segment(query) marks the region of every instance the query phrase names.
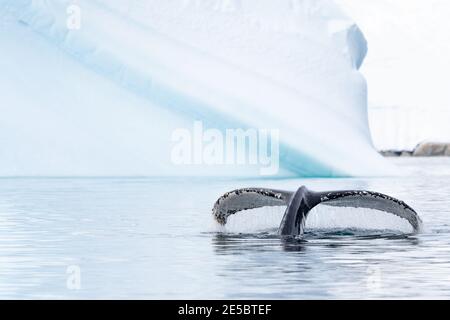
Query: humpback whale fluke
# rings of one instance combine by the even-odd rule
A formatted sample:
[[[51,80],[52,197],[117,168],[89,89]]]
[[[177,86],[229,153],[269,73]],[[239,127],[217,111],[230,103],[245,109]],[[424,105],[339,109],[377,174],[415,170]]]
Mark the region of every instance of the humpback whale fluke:
[[[303,185],[296,192],[258,188],[249,188],[239,189],[228,192],[218,199],[213,208],[213,214],[216,220],[221,224],[226,224],[228,216],[236,213],[240,211],[268,206],[287,206],[278,231],[279,235],[302,235],[306,219],[310,211],[319,204],[341,207],[368,208],[390,213],[407,220],[411,225],[415,233],[419,231],[422,223],[420,218],[415,210],[402,201],[381,193],[369,191],[357,190],[316,192],[309,190]]]

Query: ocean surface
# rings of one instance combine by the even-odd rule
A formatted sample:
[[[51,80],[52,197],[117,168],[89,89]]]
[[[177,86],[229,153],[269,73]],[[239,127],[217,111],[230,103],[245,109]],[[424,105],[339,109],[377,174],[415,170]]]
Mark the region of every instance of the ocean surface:
[[[257,180],[236,179],[152,178],[0,178],[0,298],[37,299],[85,298],[90,299],[112,298],[141,299],[253,298],[257,299],[418,298],[450,298],[450,158],[392,158],[407,174],[401,177],[384,178]],[[308,220],[306,233],[302,239],[282,239],[275,234],[284,208],[261,209],[245,212],[232,217],[225,228],[217,226],[212,217],[211,209],[216,199],[226,191],[246,186],[269,187],[294,190],[302,184],[314,190],[364,189],[382,192],[404,200],[418,212],[424,223],[422,233],[412,235],[404,221],[393,216],[371,210],[317,207]]]

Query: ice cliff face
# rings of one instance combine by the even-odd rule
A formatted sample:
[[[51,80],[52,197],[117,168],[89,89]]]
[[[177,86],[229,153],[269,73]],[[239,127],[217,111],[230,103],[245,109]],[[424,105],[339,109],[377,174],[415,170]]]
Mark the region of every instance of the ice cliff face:
[[[331,1],[322,0],[272,1],[228,0],[206,1],[170,0],[124,1],[2,0],[0,7],[3,24],[0,28],[0,86],[2,94],[0,125],[0,175],[259,175],[263,164],[272,168],[266,175],[331,176],[387,174],[391,170],[373,148],[367,122],[366,82],[358,70],[366,53],[366,41],[357,26]],[[256,161],[207,161],[202,156],[210,141],[215,141],[216,151],[226,144],[227,131],[235,128],[260,132],[278,132],[271,136],[273,156],[269,161],[258,161],[263,142],[259,139],[255,148],[249,147],[247,157]],[[177,135],[191,131],[192,161],[178,162],[173,158]],[[227,158],[225,146],[222,154],[215,154],[212,159]]]
[[[449,24],[450,2],[446,0],[376,0],[336,0],[355,19],[369,41],[369,52],[361,70],[368,82],[369,92],[369,101],[370,123],[375,145],[381,149],[411,149],[424,140],[450,142],[450,128],[448,124],[450,117],[450,90],[448,90],[448,76],[450,72],[450,28]]]

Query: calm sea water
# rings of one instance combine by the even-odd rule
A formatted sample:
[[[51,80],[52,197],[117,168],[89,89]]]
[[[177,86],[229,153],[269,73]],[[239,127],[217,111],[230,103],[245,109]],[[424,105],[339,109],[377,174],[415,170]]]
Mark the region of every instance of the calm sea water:
[[[0,298],[208,298],[255,298],[259,299],[346,298],[450,298],[450,158],[409,159],[391,159],[409,171],[409,175],[399,178],[263,180],[166,179],[142,178],[0,178]],[[275,235],[282,213],[282,208],[265,209],[233,217],[226,229],[219,228],[212,219],[211,208],[216,198],[224,192],[238,187],[253,186],[294,189],[302,184],[316,190],[360,188],[378,191],[400,198],[416,209],[424,222],[424,229],[420,234],[410,235],[403,224],[388,216],[384,219],[370,212],[339,211],[331,212],[319,207],[311,219],[304,239],[283,240]]]

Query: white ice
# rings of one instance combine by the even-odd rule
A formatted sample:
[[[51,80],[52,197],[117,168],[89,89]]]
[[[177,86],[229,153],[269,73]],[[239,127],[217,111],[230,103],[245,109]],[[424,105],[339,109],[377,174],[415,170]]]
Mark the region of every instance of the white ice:
[[[450,24],[449,20],[450,4],[449,0],[376,0],[337,0],[341,7],[352,16],[369,40],[369,48],[367,57],[361,69],[368,82],[369,92],[368,96],[371,128],[375,145],[380,149],[412,149],[422,140],[449,142],[450,138],[450,91],[448,87],[450,71]]]
[[[0,93],[0,176],[45,175],[93,176],[118,175],[177,176],[182,175],[257,175],[259,171],[254,165],[211,166],[203,165],[175,165],[171,160],[172,134],[176,128],[192,128],[194,120],[202,120],[206,126],[224,130],[228,128],[274,128],[280,131],[280,169],[277,176],[365,176],[391,174],[393,170],[373,147],[367,119],[367,91],[365,79],[358,70],[366,54],[366,40],[354,22],[345,15],[333,1],[323,0],[273,1],[269,0],[215,1],[158,0],[134,1],[0,0]],[[80,8],[80,29],[68,29],[69,6],[74,4]]]

